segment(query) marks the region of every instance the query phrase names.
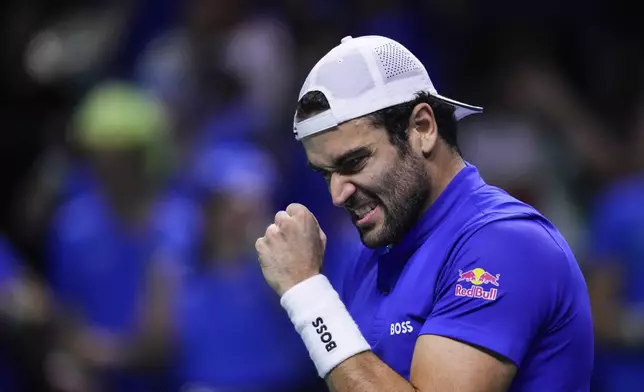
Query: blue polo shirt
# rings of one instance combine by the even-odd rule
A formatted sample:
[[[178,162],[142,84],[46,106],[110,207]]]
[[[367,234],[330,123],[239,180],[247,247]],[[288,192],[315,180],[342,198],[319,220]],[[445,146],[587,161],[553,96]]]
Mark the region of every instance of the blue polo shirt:
[[[101,194],[90,188],[75,196],[61,206],[53,220],[48,245],[48,276],[57,299],[68,308],[80,314],[89,326],[104,329],[121,336],[127,336],[136,331],[139,319],[139,311],[150,264],[154,254],[161,253],[165,256],[163,262],[172,265],[174,272],[189,256],[193,247],[193,230],[196,225],[196,209],[191,201],[174,192],[161,195],[154,207],[150,225],[136,234],[125,229]],[[163,381],[157,377],[117,371],[107,373],[105,379],[109,384],[108,389],[119,392],[126,391],[159,390]]]
[[[190,391],[198,389],[224,391],[285,391],[296,390],[318,379],[315,369],[301,340],[280,304],[279,299],[265,281],[255,256],[249,256],[239,261],[236,267],[205,269],[190,275],[178,294],[173,311],[174,330],[177,355],[174,368],[176,380],[182,390]]]
[[[429,334],[447,337],[485,348],[510,360],[519,367],[510,390],[524,392],[563,391],[589,391],[593,359],[593,329],[587,286],[577,263],[564,238],[550,222],[531,207],[514,199],[502,190],[485,183],[474,166],[468,165],[453,180],[415,226],[398,245],[377,250],[364,249],[343,286],[342,297],[375,354],[405,378],[409,378],[414,344],[419,335]]]

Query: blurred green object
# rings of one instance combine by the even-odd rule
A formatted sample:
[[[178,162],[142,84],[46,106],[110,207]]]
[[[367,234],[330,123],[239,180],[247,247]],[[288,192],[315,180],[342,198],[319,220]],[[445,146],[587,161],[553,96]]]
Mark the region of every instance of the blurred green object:
[[[172,167],[173,157],[171,146],[170,122],[168,118],[163,104],[152,95],[135,85],[118,81],[108,81],[95,86],[79,104],[72,120],[71,136],[74,143],[86,151],[97,151],[142,148],[146,155],[146,161],[150,174],[155,176],[167,174]]]

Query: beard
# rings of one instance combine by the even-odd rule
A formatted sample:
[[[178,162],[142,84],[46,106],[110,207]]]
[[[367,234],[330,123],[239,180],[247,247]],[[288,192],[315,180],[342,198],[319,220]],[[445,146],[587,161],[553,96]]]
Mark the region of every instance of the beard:
[[[401,151],[395,165],[384,174],[378,184],[372,186],[359,188],[357,193],[348,201],[347,206],[359,206],[375,200],[382,209],[384,216],[383,222],[378,226],[358,228],[361,240],[366,247],[375,248],[399,242],[418,220],[426,207],[430,197],[430,178],[425,167],[423,159],[408,152]]]

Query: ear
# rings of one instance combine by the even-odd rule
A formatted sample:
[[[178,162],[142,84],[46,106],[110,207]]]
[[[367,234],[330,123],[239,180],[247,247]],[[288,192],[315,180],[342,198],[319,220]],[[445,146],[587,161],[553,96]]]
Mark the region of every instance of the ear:
[[[434,115],[433,110],[429,104],[425,103],[420,103],[414,107],[409,120],[409,134],[414,136],[414,143],[423,155],[426,156],[430,155],[436,147],[438,137],[437,126]]]

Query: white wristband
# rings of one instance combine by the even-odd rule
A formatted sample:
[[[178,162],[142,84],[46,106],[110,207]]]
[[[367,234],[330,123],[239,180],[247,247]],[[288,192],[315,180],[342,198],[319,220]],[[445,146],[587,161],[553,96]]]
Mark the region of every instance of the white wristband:
[[[325,276],[320,274],[299,283],[284,293],[281,299],[281,304],[286,310],[297,331],[301,336],[317,369],[319,376],[323,378],[338,365],[347,359],[359,353],[370,350],[370,346],[362,335],[339,296]]]

